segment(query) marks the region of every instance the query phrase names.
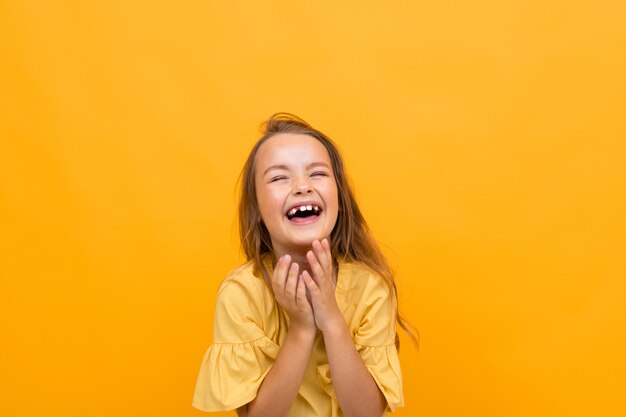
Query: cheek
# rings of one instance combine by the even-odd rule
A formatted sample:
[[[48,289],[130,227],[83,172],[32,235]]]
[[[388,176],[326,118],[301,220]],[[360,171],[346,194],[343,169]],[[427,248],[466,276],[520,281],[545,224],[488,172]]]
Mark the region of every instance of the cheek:
[[[280,196],[274,190],[268,189],[264,187],[258,187],[257,190],[257,202],[260,212],[263,217],[266,217],[274,214],[274,212],[280,212],[282,205],[280,200]]]
[[[329,217],[334,218],[333,222],[336,223],[339,213],[341,209],[339,203],[339,199],[337,189],[332,187],[328,191],[326,201],[326,208],[328,212]]]
[[[261,216],[264,217],[267,211],[268,201],[267,196],[267,192],[261,187],[257,186],[256,191],[256,197],[258,209]]]
[[[339,210],[339,197],[338,190],[337,186],[333,184],[329,187],[328,194],[330,197],[330,202],[332,202],[332,205],[335,210]]]

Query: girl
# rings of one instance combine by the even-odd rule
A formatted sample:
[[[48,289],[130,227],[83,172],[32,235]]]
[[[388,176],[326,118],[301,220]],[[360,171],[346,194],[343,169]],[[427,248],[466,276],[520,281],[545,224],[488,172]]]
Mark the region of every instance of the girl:
[[[248,262],[228,274],[218,291],[213,342],[204,357],[196,385],[193,406],[204,411],[237,410],[238,416],[377,416],[403,405],[402,380],[397,351],[396,322],[406,329],[397,312],[396,289],[390,268],[371,235],[350,188],[338,150],[330,139],[296,116],[280,112],[265,122],[264,135],[254,146],[243,168],[239,218],[242,247]]]

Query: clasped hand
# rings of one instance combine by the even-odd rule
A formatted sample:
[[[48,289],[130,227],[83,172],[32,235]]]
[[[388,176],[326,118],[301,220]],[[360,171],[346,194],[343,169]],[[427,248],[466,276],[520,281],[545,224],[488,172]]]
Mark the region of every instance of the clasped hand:
[[[300,271],[300,266],[296,263],[292,263],[289,255],[282,256],[278,261],[272,276],[272,285],[277,302],[288,314],[291,322],[291,326],[303,329],[312,329],[319,328],[323,333],[342,321],[343,317],[336,302],[332,255],[328,241],[324,239],[321,243],[317,240],[312,243],[312,250],[308,251],[306,255],[312,275],[306,270]],[[307,299],[307,290],[311,300]]]

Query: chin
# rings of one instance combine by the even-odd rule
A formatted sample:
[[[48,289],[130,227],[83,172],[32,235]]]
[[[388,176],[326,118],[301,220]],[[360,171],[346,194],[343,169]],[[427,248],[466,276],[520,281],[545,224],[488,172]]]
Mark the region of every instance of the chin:
[[[306,247],[307,249],[311,248],[313,241],[317,240],[321,241],[331,234],[317,233],[303,233],[298,236],[291,241],[292,246],[300,248]]]

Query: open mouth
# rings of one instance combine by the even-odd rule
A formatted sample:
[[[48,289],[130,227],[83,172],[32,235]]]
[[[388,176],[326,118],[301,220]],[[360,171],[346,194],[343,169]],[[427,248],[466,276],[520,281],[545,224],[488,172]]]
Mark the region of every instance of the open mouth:
[[[288,220],[296,222],[299,222],[313,219],[319,216],[323,210],[322,208],[315,204],[302,204],[304,205],[299,205],[292,208],[286,213]]]

